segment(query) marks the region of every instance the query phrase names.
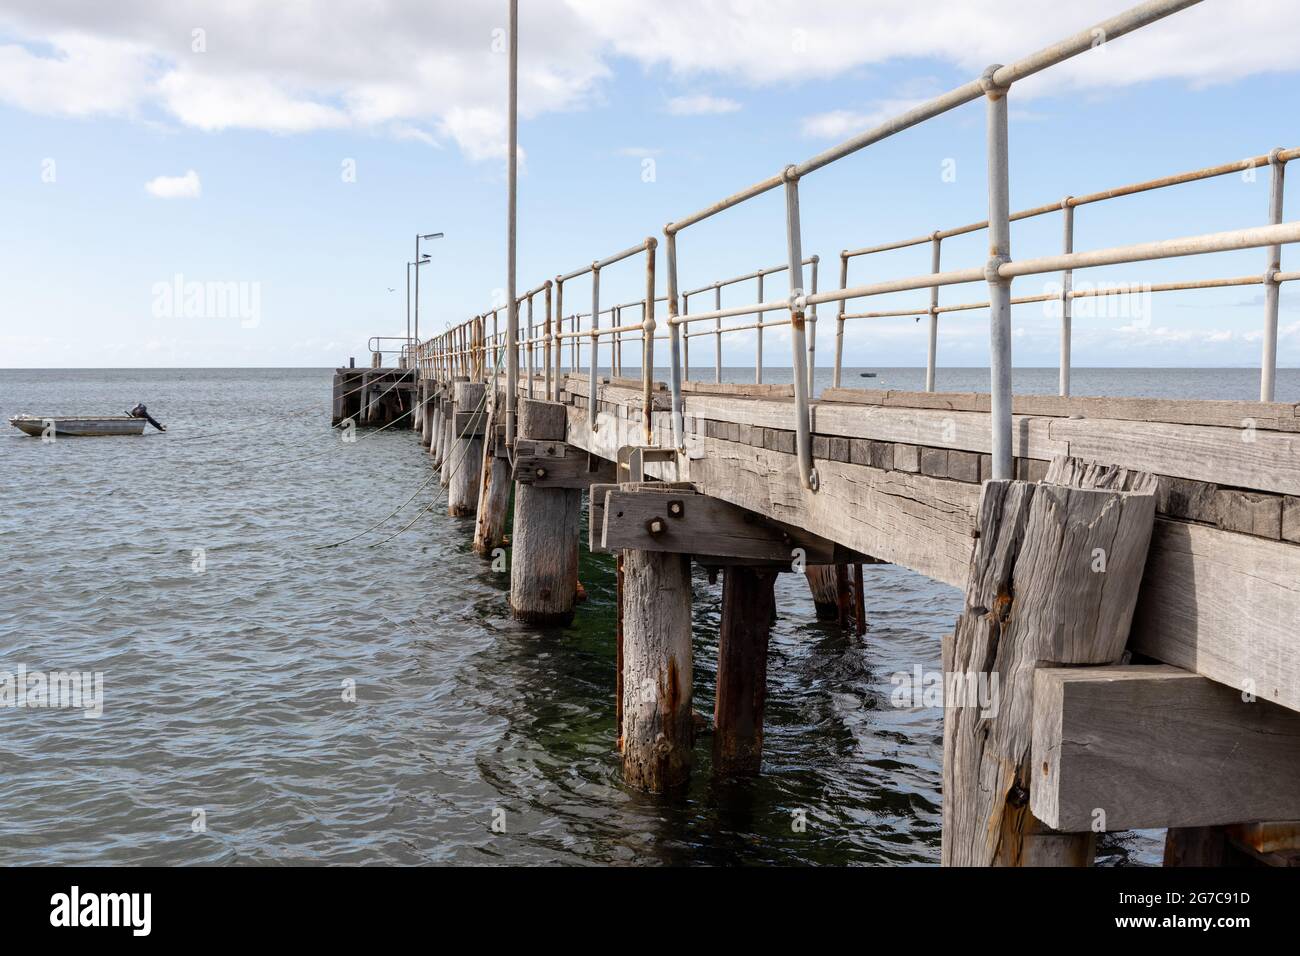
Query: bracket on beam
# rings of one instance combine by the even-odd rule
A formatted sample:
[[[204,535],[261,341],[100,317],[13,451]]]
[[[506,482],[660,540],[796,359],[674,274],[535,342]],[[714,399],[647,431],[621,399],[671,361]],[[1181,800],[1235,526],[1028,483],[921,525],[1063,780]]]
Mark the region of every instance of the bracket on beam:
[[[618,481],[637,483],[648,481],[644,469],[647,463],[673,463],[676,477],[680,480],[680,468],[677,449],[647,446],[629,446],[620,446],[617,453]]]

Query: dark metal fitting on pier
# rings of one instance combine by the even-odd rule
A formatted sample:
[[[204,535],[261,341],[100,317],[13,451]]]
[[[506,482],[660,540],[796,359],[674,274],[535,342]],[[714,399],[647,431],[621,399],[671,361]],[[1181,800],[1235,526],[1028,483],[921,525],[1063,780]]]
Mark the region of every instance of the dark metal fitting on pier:
[[[1004,66],[1000,64],[992,64],[984,70],[979,79],[981,87],[986,96],[994,98],[1005,95],[1010,85],[998,85],[995,80],[995,74]]]
[[[668,514],[672,517],[679,518],[684,516],[684,505],[682,501],[678,500],[671,500],[667,506]]]
[[[815,467],[809,470],[808,481],[810,490],[814,492],[818,491],[819,487],[819,476]]]
[[[544,467],[539,467],[535,469],[535,477],[538,479],[544,479],[546,476],[546,471]]]
[[[663,533],[666,529],[666,525],[663,519],[657,516],[648,519],[645,525],[646,530],[650,535],[655,536]]]

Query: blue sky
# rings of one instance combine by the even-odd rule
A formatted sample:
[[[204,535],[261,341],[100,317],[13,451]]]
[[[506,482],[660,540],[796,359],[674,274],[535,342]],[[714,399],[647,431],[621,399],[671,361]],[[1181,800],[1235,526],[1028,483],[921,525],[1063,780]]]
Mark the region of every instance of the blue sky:
[[[504,282],[505,185],[500,128],[506,61],[490,49],[503,2],[467,12],[435,6],[414,26],[402,4],[358,28],[354,46],[342,22],[321,37],[321,16],[351,9],[326,3],[298,13],[311,36],[289,51],[250,38],[254,29],[294,30],[284,7],[223,28],[218,4],[189,4],[168,23],[136,2],[111,24],[86,3],[35,4],[0,2],[0,184],[3,279],[0,367],[333,365],[362,354],[368,336],[404,333],[404,269],[416,231],[445,231],[422,278],[422,333],[486,309]],[[970,32],[948,3],[910,4],[939,26],[930,43],[879,36],[863,48],[824,39],[864,28],[859,4],[728,4],[644,6],[570,3],[559,23],[521,28],[524,78],[519,250],[520,289],[633,244],[677,218],[813,154],[881,117],[972,78],[987,61],[1007,61],[1123,8],[1124,3],[1000,3],[1014,21],[1006,36]],[[1262,37],[1248,20],[1280,5],[1210,3],[1085,55],[1099,61],[1011,91],[1012,209],[1296,145],[1293,13]],[[822,285],[836,283],[839,251],[981,220],[986,214],[983,103],[974,103],[807,177],[802,184],[804,253],[822,256]],[[1241,288],[1146,296],[1099,315],[1076,303],[1076,365],[1256,365],[1263,292]],[[1268,170],[1248,181],[1240,174],[1077,209],[1075,247],[1080,250],[1265,223]],[[682,288],[785,261],[784,218],[778,191],[686,231],[679,244]],[[923,365],[925,327],[908,318],[851,322],[846,338],[847,364]],[[1074,282],[1150,282],[1262,273],[1263,250],[1078,273]],[[258,316],[159,314],[158,288],[177,277],[255,289]],[[940,364],[981,365],[987,360],[987,313],[975,310],[943,318]],[[1016,364],[1055,365],[1058,320],[1027,304],[1014,311]],[[928,271],[928,246],[852,262],[850,283]],[[367,60],[364,30],[389,30],[440,52],[435,61]],[[1059,252],[1060,214],[1014,226],[1013,258]],[[1284,288],[1279,363],[1300,365],[1298,292]],[[606,272],[601,300],[627,302],[642,294],[640,269],[630,264]],[[945,266],[982,265],[985,239],[981,234],[945,243]],[[727,364],[752,362],[752,339],[738,334],[728,342]],[[788,364],[788,339],[769,332],[768,365]],[[857,305],[880,310],[925,302],[922,292]],[[806,28],[794,66],[771,53]],[[943,289],[943,302],[980,300],[983,288]],[[193,54],[191,24],[205,24],[206,50]],[[565,297],[589,305],[589,285],[574,282]],[[1015,295],[1044,291],[1037,279],[1017,282]],[[728,304],[752,301],[752,287],[728,292]],[[1297,250],[1283,249],[1283,268],[1295,269]],[[769,281],[768,297],[784,294],[781,280]]]

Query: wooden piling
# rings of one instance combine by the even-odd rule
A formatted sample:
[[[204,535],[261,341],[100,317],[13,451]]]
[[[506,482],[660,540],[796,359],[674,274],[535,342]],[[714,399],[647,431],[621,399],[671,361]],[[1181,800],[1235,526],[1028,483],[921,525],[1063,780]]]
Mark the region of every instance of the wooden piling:
[[[449,487],[450,479],[455,405],[449,394],[442,402],[443,411],[441,433],[439,437],[440,447],[439,459],[440,483],[442,487]]]
[[[443,416],[442,411],[442,391],[443,387],[441,383],[434,383],[430,406],[432,410],[432,422],[428,446],[430,453],[433,457],[432,467],[439,470],[441,463],[441,441]]]
[[[483,463],[483,444],[482,425],[453,423],[454,434],[448,499],[448,515],[456,517],[476,515],[479,496],[481,471]],[[486,386],[482,383],[460,382],[455,384],[454,396],[457,409],[481,420]]]
[[[1095,834],[1048,832],[1029,811],[1034,672],[1040,664],[1100,664],[1118,661],[1125,649],[1154,521],[1155,499],[1152,491],[1101,490],[1004,480],[986,482],[980,499],[977,532],[963,612],[943,648],[945,696],[942,859],[945,865],[1082,865],[1090,862]]]
[[[538,487],[518,482],[515,489],[514,523],[511,540],[511,609],[516,618],[536,625],[565,625],[572,621],[577,589],[577,562],[581,491],[575,488]],[[563,404],[520,398],[518,407],[517,432],[520,439],[564,441],[568,417]]]
[[[836,565],[807,565],[805,572],[814,603],[817,619],[825,621],[834,620],[838,617],[838,606],[836,582]]]
[[[682,554],[627,549],[623,556],[623,667],[622,756],[625,783],[652,792],[662,792],[688,782],[693,741],[692,684],[693,677],[690,558]]]
[[[504,392],[498,390],[488,416],[480,475],[480,487],[473,547],[475,552],[485,558],[491,557],[493,551],[505,543],[509,501],[512,485],[509,459],[499,452],[496,424],[502,422],[505,398]]]
[[[427,450],[431,445],[435,418],[434,385],[433,381],[426,381],[421,384],[419,395],[422,406],[421,433],[421,446]]]
[[[725,568],[718,654],[717,682],[713,740],[713,762],[715,772],[726,774],[747,774],[760,772],[769,634],[775,611],[774,587],[777,573],[774,569],[735,565]]]

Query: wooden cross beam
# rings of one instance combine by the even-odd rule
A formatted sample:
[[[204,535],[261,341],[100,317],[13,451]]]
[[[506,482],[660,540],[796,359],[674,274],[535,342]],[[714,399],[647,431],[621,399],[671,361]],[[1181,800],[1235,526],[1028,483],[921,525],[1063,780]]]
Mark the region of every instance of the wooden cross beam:
[[[521,440],[516,443],[512,478],[519,483],[537,487],[587,489],[593,484],[612,481],[615,476],[615,464],[560,441],[541,441]]]
[[[1241,691],[1167,665],[1043,668],[1034,673],[1031,812],[1051,828],[1088,831],[1103,811],[1105,830],[1223,825],[1251,821],[1300,820],[1300,714],[1262,699],[1244,699]]]
[[[456,410],[453,424],[453,434],[455,438],[481,436],[486,432],[487,414],[481,410]]]
[[[765,517],[722,500],[692,493],[675,494],[643,485],[635,486],[624,485],[605,491],[602,519],[602,549],[610,551],[625,549],[692,554],[704,564],[719,566],[755,562],[791,570],[797,558],[804,565],[859,561],[863,556],[802,529]]]

